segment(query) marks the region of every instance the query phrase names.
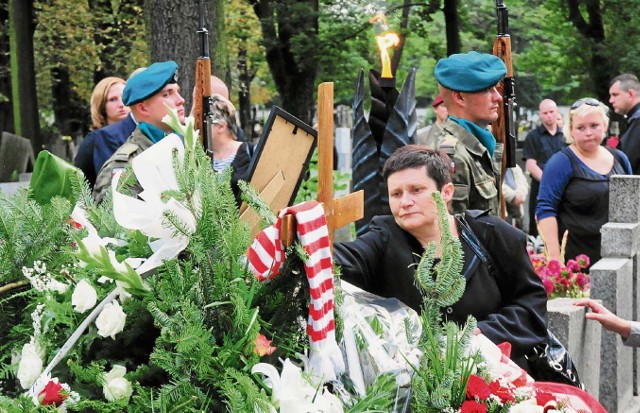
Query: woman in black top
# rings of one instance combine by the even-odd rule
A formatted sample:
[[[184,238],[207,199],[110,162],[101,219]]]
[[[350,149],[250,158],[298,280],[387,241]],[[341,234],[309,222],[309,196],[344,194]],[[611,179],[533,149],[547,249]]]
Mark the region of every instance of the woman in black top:
[[[419,312],[422,298],[415,284],[414,272],[426,245],[431,241],[440,242],[440,232],[436,207],[432,195],[437,190],[446,203],[453,197],[454,187],[451,181],[451,162],[447,156],[418,145],[408,145],[397,150],[386,162],[383,173],[387,182],[390,206],[393,216],[374,217],[367,232],[352,242],[336,243],[334,247],[334,260],[341,268],[342,279],[373,293],[385,297],[395,297]],[[443,314],[447,319],[462,323],[472,314],[478,322],[476,333],[482,333],[495,343],[509,342],[512,346],[512,358],[519,364],[526,366],[521,358],[546,339],[546,292],[528,257],[525,234],[497,217],[489,215],[486,211],[467,211],[460,217],[448,216],[453,235],[461,237],[464,255],[463,275],[466,280],[466,289],[461,299],[453,306],[443,309]],[[466,230],[461,224],[465,221],[469,224]],[[474,238],[482,247],[474,247]],[[488,251],[488,257],[482,257],[484,251]]]

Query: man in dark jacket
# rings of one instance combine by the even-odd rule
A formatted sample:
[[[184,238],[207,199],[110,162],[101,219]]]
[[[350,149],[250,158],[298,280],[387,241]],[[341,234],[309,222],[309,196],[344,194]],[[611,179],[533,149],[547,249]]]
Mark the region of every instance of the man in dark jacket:
[[[628,157],[632,167],[633,174],[640,174],[640,83],[637,77],[631,74],[622,74],[611,80],[609,92],[610,96],[609,102],[613,107],[614,111],[619,114],[624,115],[626,119],[626,129],[621,137],[619,149],[623,151]]]

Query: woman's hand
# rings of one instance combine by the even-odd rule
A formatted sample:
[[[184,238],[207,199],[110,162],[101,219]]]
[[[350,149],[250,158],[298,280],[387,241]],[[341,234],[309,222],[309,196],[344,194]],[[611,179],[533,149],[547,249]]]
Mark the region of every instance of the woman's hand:
[[[618,333],[625,339],[630,335],[631,323],[617,316],[611,312],[601,304],[588,298],[576,300],[573,305],[580,306],[588,306],[593,312],[587,312],[585,316],[586,318],[599,321],[605,329]]]

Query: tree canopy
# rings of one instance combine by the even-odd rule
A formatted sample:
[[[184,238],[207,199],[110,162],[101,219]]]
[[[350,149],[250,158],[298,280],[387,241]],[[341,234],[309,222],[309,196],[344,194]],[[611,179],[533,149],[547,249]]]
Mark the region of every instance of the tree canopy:
[[[437,89],[433,74],[434,62],[454,51],[476,50],[490,52],[496,29],[495,3],[483,0],[410,2],[401,0],[373,3],[361,0],[208,0],[209,29],[213,35],[212,50],[214,72],[229,84],[234,101],[239,107],[244,128],[253,118],[252,107],[277,104],[306,121],[313,122],[316,85],[324,81],[334,81],[337,103],[351,104],[358,69],[381,69],[371,17],[377,13],[386,13],[389,29],[400,33],[403,48],[396,51],[394,70],[400,86],[410,69],[417,68],[416,93],[419,106],[427,106]],[[125,77],[133,70],[155,59],[170,58],[179,62],[191,61],[199,54],[188,40],[197,24],[193,13],[186,10],[187,6],[166,0],[59,0],[55,2],[32,0],[34,65],[40,126],[48,137],[58,134],[79,135],[85,133],[89,124],[88,103],[93,85],[104,76],[115,75]],[[518,99],[521,107],[535,109],[542,98],[549,97],[564,105],[587,94],[608,101],[608,80],[622,72],[638,72],[640,68],[639,52],[630,47],[640,35],[630,15],[640,1],[529,0],[508,0]],[[18,95],[14,98],[11,86],[14,67],[9,67],[10,43],[3,40],[0,44],[0,130],[13,130]],[[9,40],[12,0],[0,0],[0,37]],[[186,72],[180,85],[189,98],[193,85],[192,74]]]

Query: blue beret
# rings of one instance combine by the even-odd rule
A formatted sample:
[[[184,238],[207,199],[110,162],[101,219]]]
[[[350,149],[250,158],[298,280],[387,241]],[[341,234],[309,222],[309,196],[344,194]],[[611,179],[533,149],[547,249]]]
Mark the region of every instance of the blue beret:
[[[476,92],[484,90],[497,84],[507,73],[506,67],[503,61],[494,55],[472,51],[464,54],[454,54],[446,58],[440,59],[437,63],[434,72],[437,82],[448,89],[461,92]]]
[[[163,62],[156,62],[127,80],[123,93],[122,99],[125,106],[130,106],[140,102],[150,97],[163,89],[166,85],[177,81],[177,71],[178,67],[175,61],[167,61]]]

